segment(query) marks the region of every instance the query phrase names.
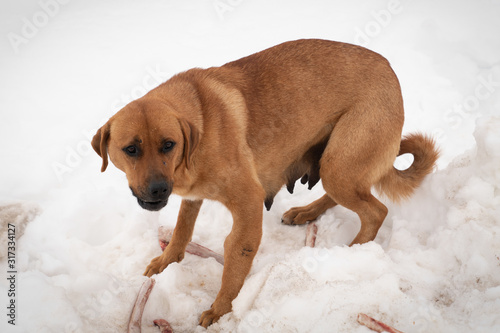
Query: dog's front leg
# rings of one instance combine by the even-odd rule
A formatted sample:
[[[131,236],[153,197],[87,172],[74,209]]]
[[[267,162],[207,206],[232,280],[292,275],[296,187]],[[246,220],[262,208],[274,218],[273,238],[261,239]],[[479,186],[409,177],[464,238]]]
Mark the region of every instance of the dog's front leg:
[[[210,310],[203,312],[200,319],[199,324],[206,328],[232,309],[232,302],[238,294],[251,268],[252,262],[256,254],[260,244],[262,233],[262,213],[263,197],[256,195],[252,197],[247,193],[241,199],[226,205],[232,213],[233,219],[233,227],[224,244],[224,264],[221,288]]]
[[[144,275],[150,277],[154,274],[161,273],[171,262],[180,262],[184,257],[186,247],[191,240],[196,219],[203,201],[204,200],[197,200],[193,201],[187,200],[183,200],[180,209],[176,225],[170,242],[161,255],[153,259],[146,269]]]

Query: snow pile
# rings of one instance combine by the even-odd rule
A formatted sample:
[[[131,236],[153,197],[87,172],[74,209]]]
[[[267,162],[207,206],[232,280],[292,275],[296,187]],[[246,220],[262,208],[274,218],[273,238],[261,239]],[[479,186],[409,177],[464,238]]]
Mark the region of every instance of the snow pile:
[[[338,240],[353,237],[359,224],[355,215],[341,207],[332,208],[318,222],[319,230],[316,249],[304,247],[305,228],[280,225],[276,209],[265,215],[264,240],[252,270],[240,294],[233,304],[234,311],[209,328],[208,332],[367,332],[355,322],[358,312],[364,312],[405,332],[496,332],[500,326],[500,163],[500,118],[480,118],[475,131],[477,146],[454,160],[447,168],[430,175],[412,199],[400,205],[388,204],[390,213],[376,241],[350,248]],[[99,217],[99,199],[86,198],[78,207],[70,207],[76,222],[90,202],[96,213],[86,213],[87,227],[62,226],[54,214],[61,214],[49,208],[31,223],[19,243],[23,266],[18,285],[22,329],[8,328],[10,332],[40,331],[45,332],[116,332],[124,330],[137,292],[144,279],[141,274],[149,260],[160,253],[154,230],[160,214],[146,212],[117,214],[108,208],[108,216]],[[173,264],[155,278],[157,282],[146,307],[143,319],[143,332],[157,332],[151,321],[160,318],[167,319],[177,332],[204,331],[196,326],[199,315],[210,306],[220,287],[222,268],[214,259],[203,259],[187,254],[182,264]],[[218,203],[208,203],[203,206],[194,240],[203,244],[218,243],[219,253],[224,237],[217,225],[230,227],[230,215]],[[281,199],[289,195],[282,190]],[[173,207],[180,204],[174,197]],[[307,192],[301,187],[299,196]]]
[[[261,271],[251,276],[234,304],[234,314],[220,323],[220,329],[228,331],[257,332],[358,332],[367,331],[357,325],[355,318],[357,313],[364,312],[389,323],[405,332],[497,332],[500,326],[500,134],[500,117],[480,119],[475,132],[477,147],[454,160],[449,167],[430,176],[412,199],[399,207],[391,206],[388,220],[392,219],[393,231],[384,247],[374,242],[351,248],[337,245],[331,238],[331,226],[319,221],[318,243],[326,247],[296,249],[300,244],[289,249],[285,259],[265,266]],[[336,212],[334,207],[327,215]]]

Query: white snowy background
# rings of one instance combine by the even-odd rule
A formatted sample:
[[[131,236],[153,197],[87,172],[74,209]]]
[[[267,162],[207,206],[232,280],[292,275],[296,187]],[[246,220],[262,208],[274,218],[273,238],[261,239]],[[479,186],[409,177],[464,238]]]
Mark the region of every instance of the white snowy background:
[[[0,7],[0,222],[0,306],[0,332],[124,332],[147,263],[161,251],[156,238],[158,225],[174,226],[181,198],[171,197],[168,207],[156,214],[141,209],[130,193],[125,176],[112,165],[101,175],[99,159],[88,143],[98,127],[123,106],[176,73],[194,67],[217,66],[285,41],[306,38],[320,38],[361,44],[384,55],[390,61],[401,82],[406,111],[405,132],[420,130],[435,136],[443,153],[437,171],[429,176],[411,199],[398,205],[388,202],[389,214],[375,241],[361,246],[347,247],[360,226],[357,215],[339,206],[319,218],[317,248],[304,248],[305,228],[280,225],[280,217],[289,207],[307,204],[322,195],[321,185],[310,191],[297,184],[295,195],[280,191],[270,212],[264,212],[264,240],[242,291],[233,304],[234,311],[209,328],[208,332],[370,332],[356,322],[356,315],[362,311],[405,332],[500,332],[500,0],[419,0],[312,1],[220,0],[165,1],[100,0],[2,0]],[[151,320],[164,317],[177,332],[204,332],[197,324],[200,313],[209,308],[220,286],[222,267],[214,260],[187,255],[183,263],[171,265],[159,275],[143,316],[143,332],[158,332]],[[220,203],[204,202],[192,240],[221,253],[232,222],[230,214]],[[8,325],[7,224],[16,224],[16,326]]]

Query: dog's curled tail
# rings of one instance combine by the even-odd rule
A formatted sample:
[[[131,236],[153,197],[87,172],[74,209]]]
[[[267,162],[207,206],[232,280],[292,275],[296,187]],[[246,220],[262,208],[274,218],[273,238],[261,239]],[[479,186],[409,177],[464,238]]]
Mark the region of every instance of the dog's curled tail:
[[[383,176],[375,186],[378,191],[383,193],[391,200],[397,202],[403,199],[409,198],[417,187],[421,184],[424,178],[427,174],[431,173],[439,156],[439,152],[433,139],[420,133],[414,133],[406,136],[402,139],[398,156],[407,153],[414,155],[414,160],[411,166],[407,169],[401,171],[393,167],[390,170],[387,174]]]

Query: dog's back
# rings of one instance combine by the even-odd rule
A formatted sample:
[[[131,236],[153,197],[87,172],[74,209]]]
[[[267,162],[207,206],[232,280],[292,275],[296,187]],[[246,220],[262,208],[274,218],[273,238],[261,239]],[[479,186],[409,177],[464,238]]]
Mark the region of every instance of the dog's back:
[[[232,82],[242,93],[246,101],[248,113],[247,141],[255,155],[256,164],[261,181],[267,185],[268,196],[272,196],[286,183],[291,188],[296,180],[307,174],[310,187],[319,180],[319,161],[326,143],[340,118],[346,113],[358,106],[362,106],[365,119],[373,119],[373,128],[382,127],[387,136],[395,138],[393,145],[398,146],[404,119],[402,98],[398,80],[386,59],[379,54],[358,46],[342,43],[323,40],[299,40],[282,44],[227,64],[215,70],[229,70],[241,74],[233,76],[239,78]],[[394,160],[397,152],[393,146],[391,154]]]

